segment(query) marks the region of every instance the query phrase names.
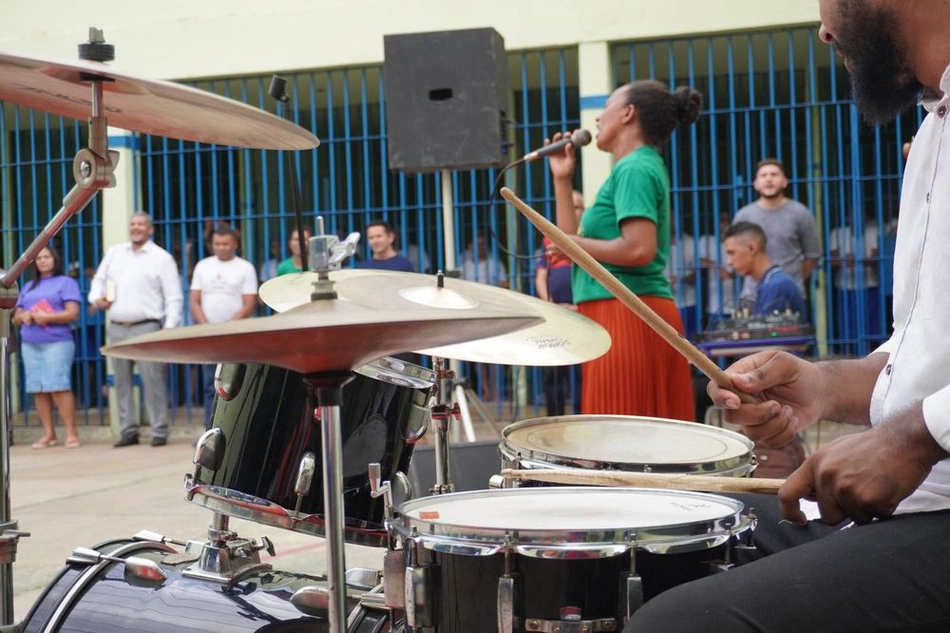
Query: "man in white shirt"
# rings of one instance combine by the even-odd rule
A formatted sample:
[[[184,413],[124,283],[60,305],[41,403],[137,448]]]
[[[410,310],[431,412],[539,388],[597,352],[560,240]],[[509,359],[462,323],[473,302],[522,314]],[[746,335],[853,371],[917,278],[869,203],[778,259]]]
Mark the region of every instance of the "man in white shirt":
[[[182,320],[183,295],[177,266],[171,255],[152,241],[154,229],[149,213],[139,212],[130,217],[129,231],[130,241],[112,246],[106,253],[92,281],[88,301],[101,310],[108,311],[107,340],[112,343],[165,328],[176,328]],[[151,427],[152,446],[164,446],[168,441],[168,398],[163,364],[157,362],[135,361],[142,379],[146,409]],[[137,426],[133,417],[132,376],[133,360],[113,359],[113,373],[118,404],[121,436],[114,446],[118,448],[139,443]]]
[[[189,307],[194,324],[216,323],[247,318],[255,311],[258,285],[255,268],[250,262],[236,255],[238,240],[236,232],[227,224],[219,224],[213,229],[211,247],[214,255],[203,259],[195,266],[189,293]],[[211,411],[215,393],[214,384],[215,365],[202,365],[204,391],[205,429],[211,428]]]
[[[761,544],[760,532],[781,542],[770,555],[711,578],[683,584],[652,599],[632,617],[626,630],[641,633],[660,631],[878,632],[950,630],[950,357],[950,341],[945,326],[950,309],[950,276],[947,269],[950,246],[950,4],[937,0],[820,0],[822,41],[834,46],[850,73],[856,105],[867,121],[883,122],[913,105],[919,95],[928,114],[917,134],[904,176],[895,256],[894,333],[888,341],[865,359],[812,363],[784,353],[768,352],[741,359],[727,371],[735,388],[730,391],[711,385],[708,391],[716,404],[727,409],[726,420],[743,425],[749,437],[779,446],[815,420],[830,419],[868,426],[868,430],[843,437],[811,455],[780,489],[777,503],[786,524],[765,516],[776,504],[763,496],[755,502],[759,520],[754,539]],[[799,500],[815,499],[823,523],[807,522]],[[828,524],[855,520],[856,527],[828,532]],[[759,394],[754,404],[739,403],[739,392]]]

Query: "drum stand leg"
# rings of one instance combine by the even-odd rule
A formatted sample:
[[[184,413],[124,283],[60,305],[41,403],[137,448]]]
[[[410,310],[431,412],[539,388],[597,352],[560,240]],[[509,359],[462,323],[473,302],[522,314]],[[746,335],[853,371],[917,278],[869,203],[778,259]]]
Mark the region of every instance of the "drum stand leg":
[[[345,633],[347,620],[345,572],[343,487],[342,482],[342,446],[340,412],[342,397],[342,386],[352,377],[350,372],[308,375],[306,379],[308,389],[317,397],[322,433],[325,538],[327,545],[327,580],[329,624],[329,633]]]
[[[436,403],[432,408],[431,419],[435,432],[435,485],[429,490],[434,495],[454,492],[454,486],[451,481],[449,429],[451,419],[459,414],[458,402],[454,407],[449,403],[450,393],[450,386],[455,377],[455,372],[447,367],[443,358],[433,357],[433,367],[436,375],[437,387]]]

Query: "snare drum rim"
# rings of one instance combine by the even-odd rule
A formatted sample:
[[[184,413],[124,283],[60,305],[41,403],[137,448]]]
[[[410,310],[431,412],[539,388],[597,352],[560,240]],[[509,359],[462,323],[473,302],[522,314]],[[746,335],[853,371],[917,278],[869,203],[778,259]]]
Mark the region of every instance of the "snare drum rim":
[[[645,416],[611,415],[592,414],[586,415],[552,416],[526,419],[507,426],[502,430],[502,439],[499,445],[499,451],[505,464],[517,463],[520,468],[539,469],[560,467],[633,472],[684,473],[742,477],[750,475],[755,466],[753,453],[754,443],[742,434],[727,430],[678,420]],[[523,429],[558,422],[591,424],[598,421],[627,422],[634,424],[642,422],[659,423],[693,431],[700,431],[714,437],[725,437],[746,447],[746,452],[735,456],[710,461],[653,463],[635,462],[602,461],[576,457],[559,452],[520,445],[511,440],[510,435]]]
[[[583,495],[656,495],[718,502],[729,511],[716,518],[642,527],[618,527],[614,529],[573,528],[545,529],[514,529],[465,525],[444,522],[440,520],[409,517],[408,513],[420,507],[430,506],[435,510],[440,502],[481,499],[504,495],[524,495],[526,500],[539,495],[564,494],[566,487],[504,489],[453,493],[407,501],[399,508],[399,515],[389,523],[390,530],[398,537],[434,551],[476,556],[492,555],[501,551],[512,551],[523,555],[548,558],[575,558],[581,552],[585,558],[610,557],[635,548],[657,552],[690,551],[715,547],[748,528],[748,522],[743,517],[744,504],[738,500],[718,495],[686,491],[643,488],[592,488],[583,490]]]

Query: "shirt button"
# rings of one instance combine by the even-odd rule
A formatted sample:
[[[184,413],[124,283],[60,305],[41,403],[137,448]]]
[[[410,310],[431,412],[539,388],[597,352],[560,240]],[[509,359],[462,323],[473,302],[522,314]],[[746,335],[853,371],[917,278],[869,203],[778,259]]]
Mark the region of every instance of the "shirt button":
[[[937,111],[937,113],[939,117],[943,117],[947,114],[948,108],[944,105],[945,106],[940,106]]]
[[[927,192],[926,197],[926,202],[929,203],[930,203],[931,199],[931,192]]]
[[[887,364],[885,368],[885,372],[887,376],[891,375],[892,371],[892,364]]]

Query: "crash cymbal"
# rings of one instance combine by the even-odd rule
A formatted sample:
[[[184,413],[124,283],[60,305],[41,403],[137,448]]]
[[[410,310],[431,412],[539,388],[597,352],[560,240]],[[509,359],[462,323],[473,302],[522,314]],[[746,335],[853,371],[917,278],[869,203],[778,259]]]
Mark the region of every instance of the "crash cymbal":
[[[360,280],[373,280],[359,284],[363,288],[375,284],[377,301],[392,301],[396,297],[428,308],[463,312],[485,308],[508,309],[541,317],[543,321],[533,326],[490,337],[449,344],[432,343],[410,349],[421,354],[468,361],[510,365],[555,366],[585,362],[603,355],[610,347],[610,336],[600,325],[572,310],[527,295],[488,285],[451,278],[444,278],[444,287],[438,287],[436,276],[356,269],[330,272],[330,277],[337,281],[337,290],[342,298],[349,298],[353,282]],[[298,273],[275,278],[264,283],[258,291],[263,303],[278,311],[288,310],[309,300],[316,273]]]
[[[318,139],[305,129],[265,111],[227,98],[176,83],[131,76],[103,63],[84,61],[58,61],[0,53],[0,100],[18,104],[49,113],[86,121],[91,115],[90,75],[103,79],[102,114],[110,126],[163,137],[232,146],[268,149],[311,149],[319,144]]]
[[[302,373],[326,372],[353,369],[385,355],[432,345],[441,345],[488,337],[536,324],[541,318],[516,305],[509,310],[484,307],[464,311],[424,307],[407,300],[390,297],[379,301],[375,277],[367,276],[348,281],[348,298],[310,302],[274,316],[165,330],[129,339],[103,347],[103,353],[114,357],[169,362],[223,363],[255,362],[274,365]]]

